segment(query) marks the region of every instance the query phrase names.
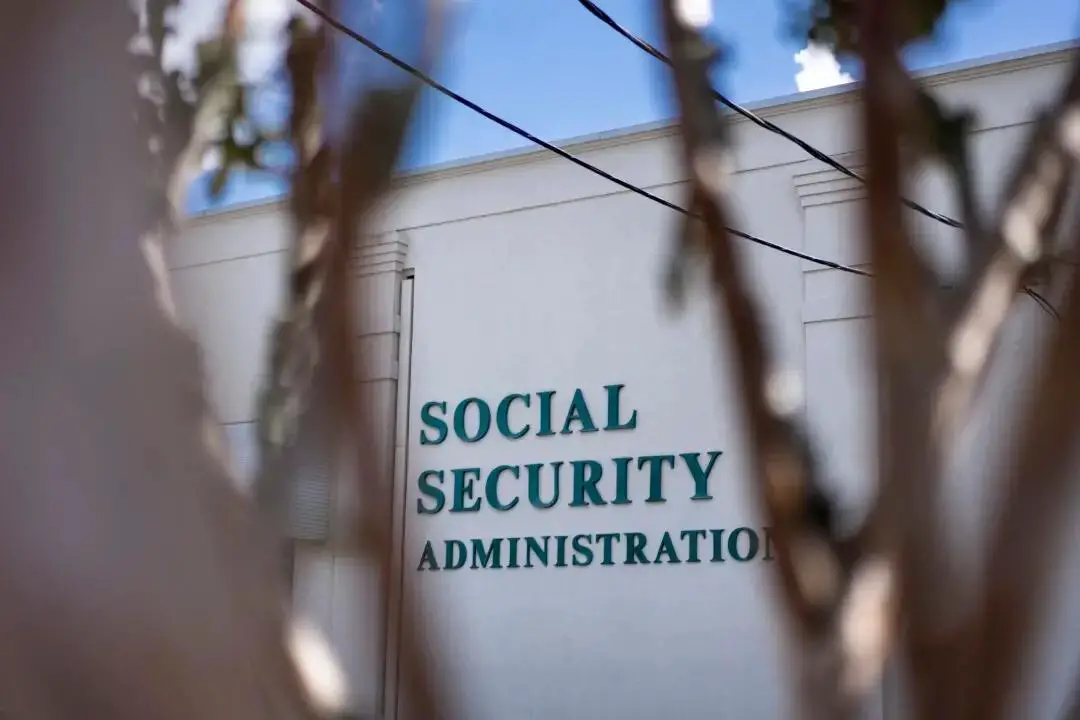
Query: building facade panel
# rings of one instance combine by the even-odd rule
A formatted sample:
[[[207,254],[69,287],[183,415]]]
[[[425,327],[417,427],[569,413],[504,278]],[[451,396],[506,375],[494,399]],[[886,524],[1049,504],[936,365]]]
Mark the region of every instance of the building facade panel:
[[[692,715],[725,706],[741,717],[778,715],[785,699],[778,693],[776,633],[767,603],[766,533],[747,503],[740,439],[737,404],[715,340],[712,306],[701,292],[691,292],[682,314],[669,311],[660,281],[675,225],[668,211],[624,194],[410,231],[410,260],[415,269],[410,391],[410,437],[406,503],[405,583],[420,596],[436,630],[441,663],[468,717],[564,717],[581,713],[648,718],[677,703]],[[799,291],[797,263],[764,252],[756,257],[778,287]],[[798,297],[773,304],[798,321]],[[442,417],[448,425],[445,441],[436,426]]]
[[[789,717],[782,630],[774,610],[768,533],[750,495],[741,419],[728,350],[701,272],[692,273],[683,311],[671,308],[661,281],[679,219],[675,213],[554,157],[526,152],[408,176],[355,256],[357,344],[371,359],[363,390],[377,399],[384,422],[377,439],[379,464],[393,480],[397,581],[418,599],[454,703],[468,720],[531,718]],[[739,241],[781,368],[800,378],[808,417],[830,478],[852,518],[869,500],[875,469],[867,280]],[[278,297],[286,224],[281,205],[269,205],[198,219],[170,252],[182,312],[206,348],[213,395],[224,422],[249,422],[265,349],[262,338]],[[345,659],[358,708],[406,720],[399,648],[411,629],[400,622],[396,581],[387,609],[372,600],[372,571],[349,550],[348,529],[359,499],[350,494],[355,461],[346,447],[335,484],[334,530],[322,544],[304,544],[297,556],[296,605],[324,628]],[[865,263],[859,240],[863,192],[860,184],[745,121],[737,121],[738,169],[733,188],[734,226],[790,248],[846,264]],[[949,103],[972,103],[981,113],[973,147],[980,199],[995,200],[1037,105],[1051,99],[1065,55],[1049,51],[938,72],[926,80]],[[994,499],[983,493],[987,475],[1009,461],[1007,414],[984,409],[962,439],[955,482],[947,484],[953,535],[969,549],[977,547]],[[572,152],[676,204],[685,201],[670,129],[657,127],[569,144]],[[858,170],[857,95],[847,90],[811,94],[759,107],[760,113]],[[1062,639],[1080,636],[1068,609],[1080,592],[1080,578],[1072,571],[1047,614],[1047,643],[1032,662],[1051,669],[1026,701],[1030,718],[1053,717],[1080,649]],[[1049,320],[1025,300],[1011,323],[990,382],[994,398],[1014,396]],[[956,231],[911,215],[920,243],[942,268],[954,263],[961,248]],[[957,214],[947,177],[933,168],[912,179],[911,195],[936,211]],[[873,717],[892,717],[903,689],[894,671]]]

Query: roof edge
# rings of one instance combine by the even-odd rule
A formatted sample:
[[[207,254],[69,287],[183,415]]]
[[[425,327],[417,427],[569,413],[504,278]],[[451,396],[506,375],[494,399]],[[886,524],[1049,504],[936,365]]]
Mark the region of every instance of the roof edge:
[[[931,87],[972,80],[982,77],[1050,65],[1064,61],[1070,52],[1080,47],[1080,41],[1067,41],[979,57],[916,71],[915,76]],[[408,187],[429,182],[525,164],[548,158],[551,151],[532,146],[517,148],[455,160],[399,174],[397,181],[399,187]],[[858,83],[852,82],[818,90],[784,95],[743,104],[745,108],[764,118],[770,118],[835,105],[855,102]],[[574,155],[666,137],[674,133],[673,120],[666,119],[605,131],[568,138],[551,143]],[[283,197],[243,203],[220,209],[212,209],[191,215],[188,223],[237,215],[246,215],[274,209],[285,201]],[[737,115],[731,120],[736,124],[751,122]]]

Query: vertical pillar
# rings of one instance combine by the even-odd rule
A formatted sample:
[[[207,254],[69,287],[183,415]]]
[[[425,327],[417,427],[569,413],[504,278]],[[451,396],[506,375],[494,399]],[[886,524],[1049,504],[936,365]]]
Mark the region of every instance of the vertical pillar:
[[[295,688],[279,682],[288,661],[280,637],[280,589],[240,498],[227,490],[228,479],[207,439],[208,408],[196,345],[174,324],[158,251],[144,249],[162,205],[152,175],[153,128],[135,124],[132,113],[142,104],[142,118],[154,116],[139,98],[141,62],[131,52],[140,24],[132,3],[46,0],[0,4],[0,42],[6,50],[0,72],[0,124],[8,141],[0,173],[0,283],[0,312],[6,336],[0,347],[3,441],[0,481],[0,576],[4,577],[0,619],[0,701],[7,717],[240,718],[286,716],[300,704]]]
[[[352,693],[351,708],[362,715],[382,714],[387,656],[387,605],[382,600],[377,566],[356,552],[359,503],[371,499],[359,497],[357,490],[357,450],[353,438],[346,436],[333,474],[330,509],[330,532],[326,543],[298,547],[295,598],[298,607],[321,626],[333,646],[349,680]],[[360,392],[364,407],[374,410],[373,439],[374,465],[380,470],[377,480],[386,484],[388,506],[377,511],[390,519],[394,463],[396,414],[399,371],[398,348],[401,329],[400,294],[407,246],[402,235],[391,233],[361,239],[352,254],[354,335],[358,353],[364,353]]]
[[[361,401],[374,412],[373,441],[380,481],[391,484],[394,465],[395,434],[399,369],[399,348],[401,328],[401,288],[408,245],[403,233],[393,232],[361,239],[353,254],[354,279],[354,314],[357,354],[365,359],[360,385]],[[354,522],[357,504],[355,476],[343,476],[344,481],[339,488],[339,501],[336,505],[336,525],[348,534],[347,526]],[[347,448],[347,453],[352,458],[356,448]]]
[[[830,489],[852,506],[867,507],[875,495],[877,471],[872,430],[876,416],[876,386],[865,342],[871,323],[867,279],[805,261],[803,267],[804,376],[806,380],[806,411],[809,424],[823,447],[829,448],[829,460],[834,486]],[[803,213],[803,250],[810,254],[869,270],[862,240],[863,224],[861,205],[866,196],[864,184],[816,161],[805,161],[804,170],[794,173],[793,184]],[[896,691],[896,668],[891,663],[885,668],[882,687],[870,703],[866,717],[873,720],[895,717],[901,699]],[[862,171],[860,157],[852,154],[836,157],[847,166]]]

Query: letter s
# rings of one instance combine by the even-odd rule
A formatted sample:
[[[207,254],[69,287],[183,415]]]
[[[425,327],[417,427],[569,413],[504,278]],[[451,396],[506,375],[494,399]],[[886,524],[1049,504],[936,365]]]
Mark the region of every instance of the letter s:
[[[432,401],[427,403],[422,406],[420,414],[421,422],[426,426],[436,431],[437,436],[433,439],[422,429],[420,439],[420,445],[437,445],[442,443],[447,438],[448,432],[448,427],[444,419],[447,408],[447,402]],[[436,417],[432,412],[436,407],[442,412],[442,417]]]
[[[429,477],[434,477],[439,484],[443,484],[443,470],[426,470],[419,475],[417,482],[420,494],[429,498],[434,501],[430,507],[425,507],[422,496],[417,498],[417,514],[436,514],[442,510],[447,502],[444,491],[432,483]]]

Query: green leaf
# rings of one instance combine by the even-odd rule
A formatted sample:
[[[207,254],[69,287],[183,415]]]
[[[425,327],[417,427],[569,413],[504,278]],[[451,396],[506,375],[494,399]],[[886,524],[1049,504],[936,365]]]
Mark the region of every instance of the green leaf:
[[[220,199],[228,180],[230,172],[230,168],[228,164],[223,163],[213,175],[209,188],[209,192],[211,199],[216,200]]]
[[[800,40],[821,44],[839,55],[857,53],[857,47],[860,0],[810,0],[809,6],[790,4],[788,11],[792,20],[788,25]],[[901,46],[932,36],[937,26],[951,2],[963,2],[963,0],[894,0],[893,5],[897,11],[895,22],[895,32]]]

